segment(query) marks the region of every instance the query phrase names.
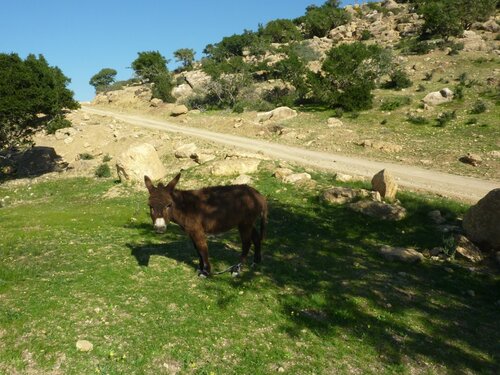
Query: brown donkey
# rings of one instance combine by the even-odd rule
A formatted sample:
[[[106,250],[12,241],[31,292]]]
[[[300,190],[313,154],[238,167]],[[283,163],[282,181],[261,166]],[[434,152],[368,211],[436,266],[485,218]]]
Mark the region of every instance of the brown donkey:
[[[197,190],[176,190],[175,188],[181,176],[180,172],[166,187],[161,182],[156,188],[148,176],[144,177],[146,186],[149,192],[150,215],[156,232],[165,233],[168,222],[172,221],[180,226],[182,230],[189,235],[199,255],[200,276],[209,276],[211,269],[208,257],[207,234],[215,234],[225,232],[233,228],[238,227],[242,243],[242,251],[240,259],[240,264],[245,263],[252,241],[254,245],[254,262],[258,264],[261,260],[261,246],[267,223],[267,200],[258,191],[246,185],[217,186],[204,188]],[[259,234],[254,226],[254,222],[261,217],[260,232]],[[236,274],[239,270],[239,264],[231,269]]]

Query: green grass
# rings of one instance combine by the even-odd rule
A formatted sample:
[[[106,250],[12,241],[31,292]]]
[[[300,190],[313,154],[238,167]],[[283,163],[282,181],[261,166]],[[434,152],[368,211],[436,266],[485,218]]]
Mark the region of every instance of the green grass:
[[[500,298],[497,275],[486,272],[471,272],[459,263],[440,264],[427,261],[418,266],[387,262],[374,253],[377,245],[413,246],[421,250],[442,244],[443,238],[429,222],[427,212],[438,207],[451,221],[465,212],[466,205],[404,193],[398,196],[409,213],[408,218],[398,223],[387,223],[360,216],[344,207],[320,204],[316,193],[333,182],[331,176],[313,173],[317,188],[307,189],[280,184],[266,172],[255,177],[255,186],[270,199],[270,220],[262,267],[245,271],[239,279],[226,274],[203,280],[196,277],[197,257],[188,238],[172,223],[166,235],[154,235],[148,215],[145,192],[131,192],[109,200],[102,196],[116,184],[111,180],[69,179],[10,188],[0,187],[0,197],[7,203],[0,211],[0,373],[135,374],[185,373],[190,374],[269,374],[284,370],[286,374],[379,373],[493,373],[498,370],[498,306],[494,305]],[[208,241],[213,268],[221,270],[237,262],[240,244],[235,231]],[[78,339],[90,340],[95,347],[88,353],[77,352],[75,344]],[[203,177],[188,171],[181,180],[180,188]],[[475,298],[469,297],[466,290],[474,290]]]

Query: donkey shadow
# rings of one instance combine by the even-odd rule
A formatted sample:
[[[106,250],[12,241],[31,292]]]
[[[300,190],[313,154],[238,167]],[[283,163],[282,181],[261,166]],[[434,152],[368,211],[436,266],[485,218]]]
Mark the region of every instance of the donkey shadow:
[[[164,257],[184,263],[194,268],[198,268],[198,255],[194,246],[186,235],[181,232],[180,229],[175,229],[168,235],[162,243],[153,242],[147,243],[129,243],[126,245],[131,251],[130,255],[135,257],[138,265],[142,267],[148,267],[152,258],[157,257]],[[210,259],[217,265],[224,264],[231,265],[239,262],[239,256],[241,252],[241,247],[232,244],[238,244],[237,235],[237,231],[231,231],[224,235],[208,238],[208,242]],[[147,230],[145,226],[141,225],[139,230]],[[147,227],[151,231],[150,226]]]

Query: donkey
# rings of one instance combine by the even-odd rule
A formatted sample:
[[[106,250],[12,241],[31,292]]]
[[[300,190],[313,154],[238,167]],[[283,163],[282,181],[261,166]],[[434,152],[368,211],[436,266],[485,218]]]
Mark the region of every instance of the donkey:
[[[247,185],[216,186],[203,188],[198,190],[176,190],[175,188],[181,176],[180,173],[165,186],[160,182],[156,188],[148,176],[144,176],[145,184],[149,192],[149,200],[150,214],[156,233],[165,233],[168,223],[172,221],[177,224],[190,237],[199,256],[199,275],[205,277],[211,274],[211,266],[208,258],[207,235],[222,233],[236,227],[239,231],[242,243],[242,251],[239,265],[231,267],[232,274],[238,274],[241,265],[245,263],[252,241],[254,245],[254,263],[261,263],[261,245],[266,229],[268,208],[266,198],[253,188]],[[254,224],[260,216],[260,233],[255,229]]]

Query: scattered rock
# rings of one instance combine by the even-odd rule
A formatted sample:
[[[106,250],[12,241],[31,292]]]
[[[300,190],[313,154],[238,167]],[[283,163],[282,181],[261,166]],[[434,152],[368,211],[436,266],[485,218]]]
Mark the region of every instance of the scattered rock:
[[[467,211],[464,217],[462,225],[468,239],[478,244],[495,249],[500,249],[500,187],[491,191]]]
[[[93,348],[93,344],[90,342],[86,340],[78,340],[76,343],[76,347],[78,351],[86,352],[90,352]]]
[[[439,91],[435,92],[432,92],[428,94],[422,99],[423,103],[428,104],[426,105],[434,106],[448,102],[452,100],[453,98],[453,92],[448,88],[444,88]]]
[[[293,170],[292,170],[288,168],[281,167],[276,170],[273,175],[278,179],[282,181],[283,181],[286,176],[293,174]]]
[[[347,204],[349,208],[357,212],[382,220],[395,221],[403,220],[406,216],[406,211],[404,207],[394,204],[390,204],[382,202],[370,201],[366,200],[362,200],[354,203]]]
[[[171,110],[171,116],[175,116],[174,117],[189,113],[188,112],[188,108],[184,105],[175,105]]]
[[[402,146],[387,142],[379,142],[368,140],[361,140],[363,141],[353,142],[357,145],[365,147],[369,147],[373,148],[378,149],[385,152],[392,153],[398,152],[402,150]]]
[[[154,180],[158,180],[166,176],[167,171],[161,162],[155,149],[151,144],[146,143],[137,145],[131,147],[120,155],[117,159],[116,164],[119,179],[123,182],[134,182],[143,183],[145,174]]]
[[[340,173],[336,173],[335,178],[336,181],[343,182],[348,182],[353,180],[353,176],[345,174]]]
[[[500,158],[500,151],[496,150],[492,151],[491,151],[487,154],[494,158]]]
[[[486,43],[482,38],[482,37],[471,30],[465,30],[463,33],[463,37],[457,40],[461,43],[463,43],[464,47],[463,50],[471,52],[478,51],[487,51],[488,47]]]
[[[382,198],[389,199],[395,199],[398,187],[393,176],[385,169],[374,175],[371,181],[372,189],[379,192]]]
[[[332,117],[327,120],[327,126],[330,128],[338,128],[343,127],[343,123],[340,119],[333,117]]]
[[[78,131],[75,129],[71,127],[67,127],[67,128],[58,129],[54,134],[55,138],[58,140],[63,140],[69,137],[76,135]]]
[[[270,121],[277,121],[286,120],[297,116],[297,111],[294,110],[288,107],[280,107],[268,112],[258,113],[257,117],[257,121],[261,122]]]
[[[432,256],[438,256],[440,254],[444,253],[444,248],[440,247],[435,247],[430,250],[429,251],[429,255]]]
[[[407,263],[414,263],[422,261],[424,257],[421,253],[411,248],[393,247],[385,245],[378,249],[379,254],[381,254],[385,259],[390,260],[395,260]]]
[[[180,146],[175,149],[174,153],[175,157],[180,158],[191,158],[196,159],[197,157],[197,148],[196,144],[192,143],[188,143],[190,144],[185,144]]]
[[[311,180],[311,175],[307,173],[298,173],[294,174],[290,174],[286,176],[283,178],[283,182],[293,184],[298,182],[301,181],[307,180]]]
[[[380,193],[376,192],[370,191],[363,189],[356,189],[345,187],[335,187],[328,189],[322,193],[321,198],[324,201],[335,204],[343,204],[352,202],[359,199],[369,198],[375,201],[381,201]]]
[[[479,249],[470,241],[466,237],[462,235],[455,235],[455,255],[463,258],[467,260],[475,263],[481,261],[483,258],[481,253]]]
[[[253,173],[257,171],[261,161],[256,159],[245,159],[227,159],[214,162],[210,164],[209,169],[211,174],[217,176],[222,176],[237,175],[244,174]]]
[[[251,184],[252,182],[252,177],[245,174],[242,174],[232,181],[232,184],[237,185],[247,184]]]
[[[164,102],[161,99],[157,98],[152,98],[150,102],[150,106],[153,107],[158,107]]]
[[[466,155],[459,158],[459,162],[460,161],[463,163],[469,164],[475,167],[476,166],[480,165],[482,162],[482,160],[480,156],[476,154],[468,153]]]
[[[438,225],[443,224],[446,220],[442,215],[440,211],[438,210],[433,210],[428,213],[428,216],[433,223]]]

